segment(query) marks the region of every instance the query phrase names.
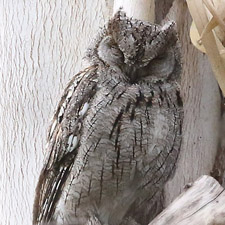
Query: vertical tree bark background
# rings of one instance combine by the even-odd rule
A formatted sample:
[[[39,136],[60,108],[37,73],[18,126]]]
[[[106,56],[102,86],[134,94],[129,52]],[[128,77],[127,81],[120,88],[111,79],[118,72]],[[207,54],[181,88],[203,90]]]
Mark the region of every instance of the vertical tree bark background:
[[[108,2],[96,0],[87,1],[83,0],[78,1],[72,0],[44,0],[40,1],[24,0],[1,0],[0,25],[1,44],[0,67],[1,71],[0,82],[1,97],[0,102],[0,202],[0,225],[30,225],[31,221],[34,192],[39,172],[42,166],[46,133],[55,107],[66,84],[72,76],[84,67],[81,62],[86,48],[94,37],[99,27],[103,25],[110,15]]]
[[[183,66],[182,83],[181,88],[184,104],[183,141],[180,156],[174,177],[167,184],[165,191],[165,195],[166,205],[168,205],[178,194],[182,192],[183,188],[187,183],[195,181],[199,177],[204,174],[210,174],[213,168],[218,148],[220,135],[221,111],[221,98],[218,86],[211,69],[211,67],[206,55],[198,51],[191,43],[189,35],[190,26],[192,20],[185,1],[181,0],[175,0],[168,17],[176,21],[179,36],[181,44],[181,50],[183,58]],[[161,19],[165,15],[168,9],[171,5],[171,1],[158,1],[158,8],[156,4],[156,12],[160,12],[160,8],[165,8],[162,12]]]
[[[95,36],[98,28],[104,24],[112,13],[113,0],[57,0],[53,1],[47,0],[38,1],[24,0],[1,0],[0,10],[0,45],[1,49],[0,62],[0,88],[1,92],[0,105],[0,218],[0,225],[30,225],[35,187],[40,170],[42,166],[47,129],[50,123],[50,119],[64,87],[71,77],[81,69],[85,67],[82,61],[85,50]],[[183,65],[182,91],[184,100],[185,113],[183,146],[175,177],[169,181],[165,190],[166,203],[171,202],[181,191],[185,184],[194,180],[203,174],[209,174],[213,166],[218,144],[218,137],[220,117],[220,100],[219,89],[211,71],[209,63],[206,56],[196,50],[191,44],[189,36],[190,16],[183,0],[176,1],[177,7],[171,12],[170,17],[176,20],[182,45]],[[164,0],[156,0],[156,18],[159,22],[167,13],[172,1]]]

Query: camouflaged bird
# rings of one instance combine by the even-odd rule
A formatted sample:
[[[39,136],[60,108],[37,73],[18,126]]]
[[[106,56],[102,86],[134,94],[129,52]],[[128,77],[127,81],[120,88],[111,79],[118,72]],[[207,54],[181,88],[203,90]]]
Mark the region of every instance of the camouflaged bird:
[[[48,138],[48,154],[37,185],[35,198],[33,224],[44,224],[103,225],[148,224],[156,214],[161,192],[168,178],[173,174],[180,149],[182,132],[183,109],[179,86],[181,70],[181,63],[179,45],[174,22],[168,21],[161,25],[153,24],[130,18],[120,10],[108,23],[98,36],[93,46],[88,49],[87,56],[92,66],[73,77],[64,92],[53,119]]]

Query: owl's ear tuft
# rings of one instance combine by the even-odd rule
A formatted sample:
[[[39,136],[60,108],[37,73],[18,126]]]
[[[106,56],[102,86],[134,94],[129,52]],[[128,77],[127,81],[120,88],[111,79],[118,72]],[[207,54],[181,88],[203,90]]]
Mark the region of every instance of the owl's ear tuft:
[[[87,49],[85,58],[89,61],[95,65],[97,65],[102,64],[104,60],[103,61],[101,57],[99,57],[99,46],[100,48],[100,54],[104,52],[101,51],[104,49],[106,50],[106,46],[103,46],[104,43],[105,45],[107,41],[107,37],[109,36],[113,37],[111,41],[115,42],[116,39],[115,34],[120,32],[120,30],[123,30],[123,32],[126,32],[126,26],[123,25],[125,20],[128,21],[128,19],[125,12],[124,12],[121,7],[115,14],[112,19],[110,19],[108,23],[102,28],[101,29],[94,41],[92,42],[90,47]]]
[[[164,38],[171,42],[171,44],[173,44],[178,41],[177,29],[175,21],[169,21],[163,25],[161,29],[161,32],[163,36],[164,34]]]
[[[124,10],[123,12],[123,7],[120,7],[119,9],[114,15],[112,19],[113,20],[123,20],[127,18],[127,16],[125,12]]]
[[[176,30],[176,23],[173,21],[168,21],[162,26],[158,26],[158,28],[157,32],[153,35],[150,41],[149,41],[147,36],[146,43],[144,50],[144,54],[141,60],[140,59],[141,63],[140,62],[141,67],[146,65],[151,62],[151,60],[155,59],[156,58],[165,52],[166,52],[166,50],[172,46],[176,47],[178,40],[178,38]]]

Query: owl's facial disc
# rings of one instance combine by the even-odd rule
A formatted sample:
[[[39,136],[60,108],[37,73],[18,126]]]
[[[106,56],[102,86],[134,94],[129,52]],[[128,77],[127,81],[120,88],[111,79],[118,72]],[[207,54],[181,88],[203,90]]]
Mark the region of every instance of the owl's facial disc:
[[[126,14],[121,11],[119,11],[109,22],[103,31],[96,43],[95,47],[90,49],[88,56],[95,64],[103,64],[123,73],[126,75],[125,79],[129,79],[133,83],[143,79],[147,79],[151,81],[164,80],[171,76],[176,80],[176,73],[174,73],[174,68],[180,68],[180,56],[179,45],[177,35],[175,28],[175,23],[168,21],[162,26],[141,21],[126,17]]]
[[[108,32],[116,46],[122,53],[123,57],[122,65],[123,71],[129,77],[132,82],[136,82],[136,81],[148,76],[153,80],[165,80],[173,72],[175,64],[179,64],[179,57],[176,56],[175,52],[180,50],[177,47],[177,33],[175,27],[175,22],[169,21],[162,26],[141,21],[126,17],[126,14],[120,11],[119,11],[109,23],[107,28]]]
[[[162,50],[165,46],[173,44],[177,41],[177,37],[175,28],[175,24],[173,21],[169,21],[164,25],[162,26],[126,17],[125,13],[119,10],[110,21],[107,27],[107,31],[124,55],[124,62],[130,65],[134,64],[142,66],[146,65],[153,58],[160,54]]]

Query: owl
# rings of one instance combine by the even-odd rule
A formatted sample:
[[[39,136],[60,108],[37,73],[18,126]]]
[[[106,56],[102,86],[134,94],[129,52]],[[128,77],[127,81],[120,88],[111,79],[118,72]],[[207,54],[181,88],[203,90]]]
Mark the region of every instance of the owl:
[[[181,145],[183,113],[183,107],[179,84],[181,72],[181,64],[180,49],[174,22],[168,21],[161,25],[153,24],[127,17],[120,9],[100,32],[93,44],[87,51],[87,58],[90,63],[90,67],[73,77],[66,88],[56,111],[49,131],[48,138],[47,156],[37,184],[33,213],[33,224],[82,225],[147,225],[158,212],[158,207],[164,185],[174,172]]]

